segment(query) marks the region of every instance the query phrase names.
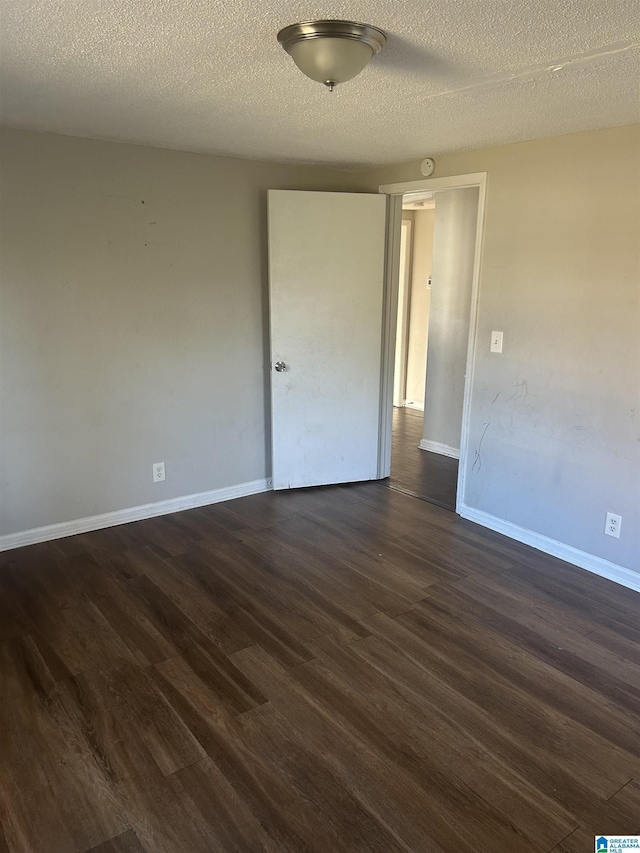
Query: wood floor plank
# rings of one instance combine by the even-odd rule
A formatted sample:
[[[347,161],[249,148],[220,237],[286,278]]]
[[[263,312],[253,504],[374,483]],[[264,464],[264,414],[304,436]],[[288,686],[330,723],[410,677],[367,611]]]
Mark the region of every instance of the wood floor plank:
[[[174,556],[184,553],[188,548],[192,541],[197,541],[194,530],[186,525],[179,518],[170,517],[157,517],[144,520],[138,526],[136,538],[141,542],[146,542],[148,546],[161,551],[167,556]]]
[[[233,548],[223,547],[212,555],[219,565],[227,565],[229,574],[227,579],[233,590],[232,594],[241,607],[246,607],[249,603],[245,590],[251,589],[253,597],[268,607],[270,612],[277,615],[280,622],[292,636],[300,642],[334,631],[345,636],[347,641],[366,635],[367,631],[359,622],[340,610],[333,602],[295,576],[288,578],[285,573],[281,573],[258,553],[242,543],[236,542]]]
[[[344,576],[351,574],[346,566],[340,565],[337,561],[320,550],[311,548],[307,542],[290,534],[280,527],[276,530],[271,528],[258,531],[244,530],[235,535],[246,546],[267,561],[273,571],[277,571],[289,580],[297,578],[299,583],[312,590],[326,601],[333,601],[350,619],[358,620],[379,610],[377,606],[368,600],[365,590],[357,587],[357,576],[349,579]]]
[[[403,601],[408,606],[415,601],[421,600],[426,594],[423,588],[417,584],[397,577],[389,569],[389,565],[384,563],[380,556],[380,545],[386,540],[378,534],[372,543],[362,535],[358,538],[351,534],[345,526],[340,529],[329,519],[320,517],[315,513],[299,513],[282,524],[288,531],[304,539],[347,565],[350,570],[375,581],[390,593]]]
[[[619,790],[610,800],[610,802],[627,810],[630,819],[635,828],[630,831],[630,834],[640,834],[640,781],[632,778],[628,783]],[[626,833],[630,830],[624,830]]]
[[[135,751],[138,771],[147,773],[149,777],[166,775],[203,757],[203,753],[196,740],[157,690],[146,671],[134,668],[126,661],[107,670],[93,669],[57,686],[59,700],[76,727],[89,742],[92,750],[107,777],[116,782],[128,776],[131,772],[129,753]]]
[[[95,671],[77,677],[67,684],[58,685],[62,702],[74,717],[74,723],[90,745],[97,762],[117,793],[128,823],[148,853],[173,853],[178,850],[192,850],[201,853],[217,848],[211,843],[216,835],[207,824],[175,798],[175,793],[167,775],[202,759],[204,752],[181,720],[157,690],[143,700],[135,694],[135,684],[127,684],[130,673]]]
[[[212,695],[181,661],[175,660],[155,667],[156,681],[166,698],[197,739],[227,782],[268,833],[278,851],[315,850],[313,843],[304,837],[309,818],[300,801],[298,792],[283,784],[277,769],[264,763],[249,742],[238,719],[231,719],[220,706]]]
[[[156,584],[145,575],[140,575],[129,582],[126,587],[126,593],[140,610],[146,618],[173,648],[178,649],[198,642],[202,645],[206,645],[206,636],[195,623],[187,615],[177,602],[171,598]]]
[[[126,658],[133,662],[134,656],[97,607],[90,601],[80,601],[72,606],[62,609],[52,608],[33,615],[33,621],[36,628],[34,635],[43,639],[70,673],[77,674],[97,666],[108,665],[121,658]]]
[[[466,538],[458,531],[444,530],[437,524],[425,524],[419,533],[411,533],[400,538],[400,543],[415,550],[419,553],[429,553],[431,562],[442,572],[457,572],[467,576],[487,575],[491,577],[509,571],[514,564],[514,557],[496,549],[487,544],[482,547]]]
[[[516,566],[511,574],[513,579],[521,579],[523,584],[534,590],[537,596],[546,601],[559,602],[580,615],[594,627],[605,625],[613,628],[620,634],[636,643],[640,642],[640,623],[632,609],[634,592],[614,584],[607,584],[605,580],[590,574],[588,578],[583,579],[579,570],[574,567],[559,571],[555,563],[549,564],[547,559],[536,561],[529,559]],[[630,603],[631,607],[623,606]]]
[[[28,615],[23,603],[21,594],[14,581],[16,567],[16,563],[8,563],[0,569],[0,642],[10,639],[17,638],[26,634],[35,632],[35,625]]]
[[[421,531],[424,521],[424,514],[414,500],[406,495],[396,492],[380,489],[375,496],[357,484],[349,488],[344,487],[334,495],[332,501],[323,509],[325,513],[342,515],[352,525],[358,523],[364,528],[372,522],[372,509],[375,508],[375,524],[380,534],[386,538],[395,538]]]
[[[206,650],[196,644],[183,648],[181,656],[200,679],[217,697],[219,702],[234,714],[240,714],[267,701],[261,692],[231,661],[228,657],[218,652],[213,647]]]
[[[309,846],[317,850],[347,851],[356,850],[384,853],[406,850],[405,845],[382,823],[376,817],[328,764],[324,757],[308,746],[296,733],[287,719],[270,703],[238,720],[255,753],[260,755],[265,764],[274,769],[289,789],[299,793],[306,812],[307,826],[302,830],[305,838],[309,839]],[[348,815],[348,823],[344,822],[344,815]]]
[[[94,556],[101,554],[112,559],[117,555],[144,545],[148,544],[147,538],[144,534],[143,521],[136,525],[127,524],[110,527],[91,532],[74,537],[81,545],[81,552]]]
[[[613,629],[604,626],[596,628],[588,635],[590,640],[612,653],[622,660],[630,662],[636,666],[640,666],[640,645],[632,640],[622,636]]]
[[[504,597],[508,597],[514,610],[531,610],[534,603],[536,616],[550,624],[555,624],[559,631],[566,626],[573,633],[586,638],[597,628],[604,622],[592,618],[591,604],[586,607],[578,595],[574,598],[576,606],[572,606],[570,597],[566,600],[566,587],[571,588],[575,583],[574,570],[566,569],[557,571],[553,583],[542,584],[533,571],[519,564],[514,566],[507,576],[501,578],[496,593]],[[483,579],[474,578],[473,588],[478,587],[477,592],[480,598],[482,588],[492,591],[496,589],[496,581],[490,578]],[[556,590],[561,590],[562,594],[558,595]]]
[[[216,745],[215,734],[211,727],[216,722],[225,727],[232,715],[232,709],[220,702],[218,694],[202,681],[182,657],[178,656],[148,669],[148,676],[154,682],[155,686],[208,755],[212,755],[212,747]]]
[[[527,651],[586,684],[591,684],[601,693],[636,716],[640,714],[639,669],[630,662],[621,660],[604,646],[590,639],[589,633],[580,616],[564,613],[564,618],[559,617],[552,609],[548,610],[520,590],[514,593],[510,578],[505,576],[497,583],[484,578],[475,577],[456,589],[440,587],[431,591],[430,599],[441,601],[455,599],[459,606],[473,612],[476,618],[500,629],[515,644],[525,647]]]
[[[269,529],[262,529],[259,533],[242,531],[235,535],[243,541],[248,536],[249,541],[260,548],[265,555],[277,559],[282,551],[296,561],[296,571],[303,572],[306,578],[310,574],[317,578],[323,590],[329,588],[344,608],[358,611],[350,614],[358,620],[379,611],[394,613],[403,612],[411,606],[411,600],[388,587],[389,572],[383,581],[374,578],[339,558],[328,545],[324,549],[312,542],[304,534],[293,531],[285,524],[278,524]]]
[[[242,565],[248,565],[251,575],[261,574],[265,576],[266,583],[260,590],[263,600],[267,592],[264,586],[268,585],[270,593],[275,595],[286,604],[288,611],[294,609],[300,613],[305,622],[316,627],[319,635],[336,634],[348,642],[368,635],[366,629],[352,616],[337,604],[331,596],[328,589],[319,590],[315,584],[309,584],[302,571],[291,571],[297,564],[287,564],[286,557],[279,556],[276,560],[265,558],[260,547],[254,547],[249,541],[241,539],[241,547],[235,546],[232,552],[237,563],[238,555],[242,555]],[[300,639],[307,639],[307,633]]]
[[[579,779],[546,749],[544,736],[540,738],[539,748],[534,748],[517,733],[506,728],[489,713],[477,705],[474,701],[435,675],[426,667],[406,656],[402,650],[377,637],[372,637],[353,645],[352,651],[381,671],[409,702],[417,703],[419,709],[428,708],[430,718],[442,715],[447,720],[452,720],[469,737],[474,738],[508,767],[543,792],[552,791],[554,800],[575,818],[575,823],[600,812],[603,800],[594,793],[588,780]]]
[[[369,800],[369,808],[408,845],[415,844],[415,833],[420,833],[425,849],[430,849],[429,844],[453,843],[462,851],[477,849],[478,839],[486,853],[495,853],[516,842],[521,852],[534,851],[536,847],[506,820],[477,798],[470,789],[440,775],[432,785],[416,785],[416,774],[424,774],[424,781],[428,779],[429,767],[419,768],[412,762],[412,771],[400,762],[391,765],[368,740],[358,735],[325,709],[295,678],[294,673],[288,673],[257,646],[237,653],[233,657],[252,680],[256,681],[270,701],[295,729],[304,729],[306,740],[322,746],[323,754],[337,762],[332,766],[347,782],[349,788]],[[453,814],[464,808],[465,825],[449,823],[444,816]],[[405,813],[401,833],[395,824],[395,816]],[[413,792],[411,802],[406,800],[404,793],[409,787]],[[384,806],[378,797],[384,795]],[[371,797],[376,794],[374,807]],[[363,785],[365,775],[369,783]]]
[[[147,853],[136,836],[132,829],[114,838],[108,840],[92,848],[88,853]]]
[[[3,831],[10,850],[43,852],[53,849],[62,853],[75,850],[75,839],[63,819],[62,810],[58,808],[55,795],[41,766],[39,751],[47,749],[40,736],[43,731],[42,698],[52,680],[36,656],[28,663],[24,659],[33,652],[19,638],[4,642],[0,647],[2,684],[0,714],[2,786],[3,795],[2,810]],[[50,753],[42,756],[46,762]]]
[[[89,581],[86,577],[81,594],[83,599],[95,606],[112,630],[126,646],[139,664],[144,667],[172,656],[176,654],[176,650],[145,616],[128,595],[122,585],[106,574],[99,568],[97,572]]]
[[[224,605],[219,596],[209,589],[206,583],[202,583],[201,579],[212,574],[208,567],[207,561],[193,551],[190,545],[191,550],[174,558],[147,560],[143,572],[172,602],[180,602],[180,609],[213,644],[226,654],[236,651],[253,644],[253,639],[246,634],[229,614],[230,608]]]
[[[635,780],[631,780],[607,802],[598,816],[594,815],[592,820],[588,820],[564,839],[553,849],[553,853],[580,853],[594,849],[594,838],[601,835],[612,835],[633,836],[640,835],[640,785]],[[613,809],[608,810],[609,803]]]
[[[56,696],[57,688],[35,646],[22,639],[5,643],[1,652],[0,666],[3,702],[0,708],[0,729],[2,733],[2,764],[7,770],[8,803],[6,807],[6,828],[11,848],[48,852],[53,844],[60,850],[83,850],[103,839],[119,834],[128,828],[128,822],[109,780],[96,763],[90,747]]]
[[[214,828],[219,850],[231,853],[243,853],[254,850],[266,853],[279,853],[283,849],[251,809],[250,805],[231,784],[219,767],[211,759],[207,758],[177,772],[171,777],[170,782],[177,800],[190,802],[193,808],[210,827]]]
[[[371,509],[359,499],[347,501],[343,498],[324,508],[323,513],[314,513],[314,519],[333,523],[333,530],[338,523],[352,526],[369,538],[374,527],[378,536],[376,550],[376,555],[394,576],[421,587],[445,581],[454,581],[466,577],[465,572],[458,568],[451,562],[447,565],[437,564],[424,556],[424,547],[418,548],[406,539],[413,534],[418,535],[418,531],[424,530],[424,519],[394,506],[392,511],[377,514],[375,525],[371,525]],[[514,561],[495,558],[493,562],[494,569],[507,570]],[[430,547],[433,553],[433,543],[431,538]],[[343,491],[344,496],[350,494]]]
[[[530,653],[510,640],[498,629],[494,630],[485,622],[475,619],[465,611],[444,603],[441,589],[434,589],[432,597],[413,606],[416,613],[429,619],[429,642],[445,649],[451,644],[450,653],[457,655],[457,648],[462,649],[482,666],[488,666],[525,691],[534,693],[536,698],[545,701],[548,707],[557,709],[635,757],[640,756],[640,719],[626,713],[597,691]]]
[[[209,853],[219,849],[214,828],[207,823],[186,800],[178,800],[171,779],[149,771],[147,765],[142,744],[131,739],[120,748],[120,769],[114,782],[130,823],[143,849],[149,853],[175,853],[182,850],[196,853]]]
[[[243,564],[240,553],[237,558],[221,549],[198,548],[195,552],[196,559],[189,562],[189,570],[196,580],[199,587],[213,597],[226,615],[231,617],[243,636],[252,638],[252,643],[261,642],[282,661],[294,665],[310,657],[308,650],[296,635],[302,633],[305,637],[310,633],[305,615],[298,612],[292,613],[286,601],[281,601],[265,587],[266,578],[261,577],[261,567],[254,578],[250,572],[245,583],[239,570]],[[254,583],[262,582],[263,595],[255,595]]]
[[[436,837],[451,832],[451,847],[466,853],[470,850],[454,832],[444,816],[440,817],[431,804],[427,805],[420,796],[407,798],[397,771],[393,766],[387,766],[375,756],[368,753],[362,744],[355,743],[345,735],[337,723],[330,720],[318,710],[308,696],[301,695],[295,688],[295,681],[287,681],[285,670],[280,671],[264,658],[251,660],[246,654],[260,653],[259,647],[235,654],[247,674],[259,681],[265,679],[263,687],[271,702],[287,721],[289,727],[317,753],[323,755],[332,770],[372,815],[402,844],[409,850],[428,849],[442,852],[448,848],[437,843]]]
[[[402,648],[405,655],[433,673],[463,696],[472,697],[472,701],[513,735],[527,743],[532,753],[537,753],[541,739],[544,739],[547,760],[560,763],[588,784],[601,797],[609,797],[631,776],[638,765],[638,758],[615,749],[612,745],[556,709],[539,701],[534,692],[526,691],[460,648],[452,655],[440,648],[437,637],[431,630],[428,621],[413,611],[392,620],[381,614],[365,620],[367,626],[398,648]]]
[[[87,574],[87,567],[84,563],[88,561],[96,567],[88,576],[93,577],[99,574],[106,576],[115,584],[121,585],[140,574],[140,572],[131,557],[138,550],[149,547],[138,543],[137,547],[126,551],[110,550],[105,544],[94,547],[86,545],[86,550],[81,553],[73,554],[63,562],[68,573],[74,572],[77,581],[85,581],[85,585],[90,584]]]
[[[238,540],[234,540],[233,547],[207,548],[200,549],[206,563],[210,566],[215,566],[218,585],[226,586],[227,595],[234,605],[246,608],[258,602],[263,612],[276,615],[281,626],[294,637],[303,642],[307,638],[321,635],[327,628],[314,626],[313,621],[309,615],[322,619],[295,591],[287,592],[271,571],[268,563],[243,546]]]
[[[329,638],[323,638],[312,645],[322,661],[316,660],[295,669],[295,676],[315,698],[321,698],[336,716],[355,726],[373,747],[400,762],[410,755],[409,769],[421,785],[441,785],[439,768],[450,766],[447,776],[466,786],[514,824],[527,836],[549,845],[564,837],[575,824],[574,818],[542,791],[533,786],[480,745],[473,737],[443,718],[424,713],[424,709],[404,697],[373,667],[365,665],[355,651],[357,645],[350,647],[339,646]]]

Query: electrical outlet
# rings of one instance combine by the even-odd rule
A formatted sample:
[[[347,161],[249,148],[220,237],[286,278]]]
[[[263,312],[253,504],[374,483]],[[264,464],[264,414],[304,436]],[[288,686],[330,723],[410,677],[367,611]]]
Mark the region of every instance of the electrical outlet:
[[[503,343],[503,331],[492,331],[491,336],[491,340],[490,351],[496,353],[502,353]]]
[[[606,516],[606,520],[604,532],[607,535],[616,538],[620,538],[620,532],[622,519],[621,516],[608,512]]]
[[[155,483],[165,481],[166,477],[165,470],[165,462],[153,463],[153,482]]]

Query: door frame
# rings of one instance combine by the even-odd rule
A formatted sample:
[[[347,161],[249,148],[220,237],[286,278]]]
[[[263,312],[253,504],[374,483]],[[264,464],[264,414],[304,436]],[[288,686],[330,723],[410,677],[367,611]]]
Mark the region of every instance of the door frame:
[[[456,513],[460,514],[464,501],[471,402],[475,364],[475,346],[477,338],[479,291],[488,178],[487,171],[469,174],[407,182],[381,185],[378,191],[388,196],[387,209],[386,269],[384,293],[382,355],[381,374],[378,475],[381,479],[390,476],[393,408],[393,388],[399,283],[400,245],[403,198],[406,194],[449,190],[475,187],[479,187],[469,329],[466,363],[456,500]]]
[[[401,391],[401,398],[399,405],[404,407],[406,400],[406,392],[408,365],[409,321],[412,286],[412,274],[411,265],[412,257],[413,225],[412,220],[401,220],[401,233],[405,232],[404,239],[401,235],[400,271],[402,270],[404,261],[404,305],[400,300],[401,280],[399,276],[398,312],[402,311],[402,317],[398,316],[398,321],[396,329],[396,351],[394,367],[394,405],[398,405],[398,400],[396,396],[397,384]],[[400,330],[400,375],[396,378],[398,349],[398,330]],[[403,259],[403,246],[405,251]]]

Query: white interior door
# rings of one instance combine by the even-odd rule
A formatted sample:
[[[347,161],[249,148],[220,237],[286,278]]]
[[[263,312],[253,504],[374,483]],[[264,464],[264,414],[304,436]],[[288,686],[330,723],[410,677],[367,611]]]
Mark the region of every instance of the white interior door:
[[[380,195],[269,190],[269,256],[272,418],[272,466],[274,489],[280,489],[375,479],[378,475],[386,199]]]

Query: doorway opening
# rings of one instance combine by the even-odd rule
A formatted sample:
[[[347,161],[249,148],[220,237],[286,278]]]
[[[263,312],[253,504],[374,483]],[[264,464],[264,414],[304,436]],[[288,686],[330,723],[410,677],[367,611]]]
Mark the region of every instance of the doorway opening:
[[[395,330],[390,476],[381,482],[386,486],[436,504],[452,511],[456,510],[464,419],[466,380],[476,296],[480,185],[407,192],[402,195],[402,220],[400,228],[397,315]]]

